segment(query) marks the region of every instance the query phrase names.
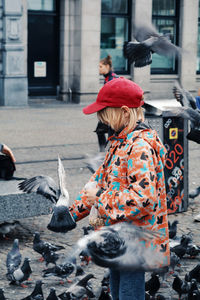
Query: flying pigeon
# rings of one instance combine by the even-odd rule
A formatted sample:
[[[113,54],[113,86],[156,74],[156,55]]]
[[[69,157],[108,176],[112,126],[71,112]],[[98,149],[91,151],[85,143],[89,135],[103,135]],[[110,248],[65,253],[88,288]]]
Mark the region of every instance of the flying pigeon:
[[[47,227],[50,230],[56,232],[61,232],[65,233],[70,230],[74,229],[76,227],[76,223],[69,211],[68,206],[69,208],[69,195],[66,186],[66,176],[64,168],[62,162],[58,156],[58,169],[59,189],[56,185],[53,179],[49,177],[45,176],[37,176],[30,179],[24,181],[18,185],[20,189],[27,193],[34,192],[41,194],[52,201],[52,202],[56,203],[53,209],[53,213],[50,221]]]
[[[7,278],[10,283],[11,284],[15,284],[23,286],[22,282],[23,282],[29,279],[30,275],[32,272],[29,262],[30,262],[30,260],[29,258],[25,258],[23,263],[21,267],[19,267],[15,270],[12,272],[8,272],[6,275]]]
[[[180,102],[181,106],[185,107],[186,108],[191,108],[195,110],[197,109],[196,101],[195,99],[190,92],[181,87],[179,83],[176,81],[173,88],[173,93],[177,101]]]
[[[100,230],[91,233],[85,236],[78,241],[74,248],[73,253],[75,255],[79,254],[83,249],[87,250],[92,258],[93,262],[102,267],[126,269],[137,270],[149,270],[154,269],[158,268],[163,260],[163,256],[162,252],[156,252],[150,247],[145,248],[145,242],[150,242],[154,238],[160,235],[157,233],[153,233],[140,227],[131,224],[125,223],[119,223],[114,225],[104,227]],[[142,238],[142,242],[140,242]]]
[[[30,295],[20,300],[44,300],[44,298],[42,288],[42,284],[43,284],[41,280],[37,280],[33,291]]]
[[[173,44],[171,42],[169,38],[169,34],[161,35],[159,34],[153,24],[139,24],[135,26],[135,32],[134,36],[136,41],[125,42],[123,47],[123,51],[124,57],[128,59],[131,64],[134,63],[134,67],[143,67],[152,63],[152,53],[156,53],[160,55],[168,56],[179,55],[181,51],[181,49]]]
[[[12,249],[8,252],[6,261],[6,265],[8,273],[12,273],[11,274],[20,266],[21,262],[22,256],[19,250],[19,240],[17,239],[15,239],[13,243]]]
[[[95,173],[100,166],[103,162],[105,157],[105,152],[100,152],[98,153],[94,156],[88,156],[88,158],[86,164],[87,168],[91,171],[92,174]]]
[[[190,120],[190,125],[191,129],[189,133],[187,135],[187,139],[194,141],[199,144],[200,144],[200,110],[197,109],[196,102],[193,96],[186,90],[182,88],[181,88],[177,82],[173,89],[174,97],[175,95],[176,100],[180,102],[182,106],[182,109],[181,107],[175,110],[174,112],[176,115],[186,119]]]

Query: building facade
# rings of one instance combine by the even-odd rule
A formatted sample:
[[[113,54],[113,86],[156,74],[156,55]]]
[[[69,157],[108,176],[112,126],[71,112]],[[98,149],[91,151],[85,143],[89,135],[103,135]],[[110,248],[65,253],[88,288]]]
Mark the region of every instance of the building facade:
[[[93,101],[104,80],[98,75],[98,68],[99,60],[108,54],[112,56],[114,71],[121,76],[125,76],[139,84],[145,92],[145,99],[164,99],[173,98],[172,90],[175,80],[179,81],[183,87],[196,95],[200,85],[200,8],[199,0],[54,0],[0,0],[0,105],[26,105],[29,97],[37,96],[42,97],[54,96],[60,100],[77,103]],[[171,41],[182,48],[182,53],[178,58],[160,56],[153,53],[153,61],[151,65],[141,68],[133,68],[123,56],[123,41],[134,40],[134,25],[139,23],[154,24],[159,33],[168,34]]]

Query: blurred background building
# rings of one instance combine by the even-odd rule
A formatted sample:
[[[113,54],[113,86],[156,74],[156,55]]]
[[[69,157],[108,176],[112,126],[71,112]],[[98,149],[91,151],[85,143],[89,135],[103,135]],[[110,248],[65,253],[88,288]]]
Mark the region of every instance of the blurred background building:
[[[51,0],[0,0],[0,105],[23,105],[28,103],[28,97],[48,97],[52,96],[65,101],[71,101],[76,103],[93,101],[99,89],[103,83],[103,78],[99,77],[98,68],[99,60],[108,54],[112,55],[114,71],[119,74],[133,80],[141,86],[145,92],[145,99],[162,99],[173,98],[172,89],[175,80],[179,80],[182,85],[196,96],[200,83],[200,0],[194,0]],[[151,65],[146,67],[137,69],[129,65],[127,61],[123,56],[122,50],[124,41],[132,40],[134,36],[134,24],[141,21],[154,23],[160,33],[169,33],[171,41],[184,49],[180,58],[176,59],[153,54],[153,61]]]

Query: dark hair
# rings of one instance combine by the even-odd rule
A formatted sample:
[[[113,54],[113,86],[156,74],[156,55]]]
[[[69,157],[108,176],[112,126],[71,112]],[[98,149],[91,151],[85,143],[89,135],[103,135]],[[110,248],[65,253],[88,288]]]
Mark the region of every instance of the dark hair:
[[[101,63],[104,65],[109,65],[111,70],[112,68],[112,57],[110,55],[106,55],[108,56],[100,60],[100,64]]]

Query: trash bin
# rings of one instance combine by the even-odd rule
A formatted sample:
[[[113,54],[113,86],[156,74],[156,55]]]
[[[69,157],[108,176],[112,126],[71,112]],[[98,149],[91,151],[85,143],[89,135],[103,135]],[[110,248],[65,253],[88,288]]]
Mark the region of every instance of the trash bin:
[[[169,214],[186,211],[188,206],[188,141],[186,137],[188,130],[188,121],[182,118],[174,116],[173,113],[173,108],[180,106],[178,102],[172,99],[173,100],[162,100],[146,101],[144,106],[145,110],[145,116],[149,123],[151,127],[157,131],[161,139],[167,150],[167,155],[165,169],[166,195],[167,193],[167,206]]]

